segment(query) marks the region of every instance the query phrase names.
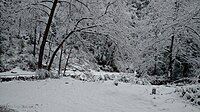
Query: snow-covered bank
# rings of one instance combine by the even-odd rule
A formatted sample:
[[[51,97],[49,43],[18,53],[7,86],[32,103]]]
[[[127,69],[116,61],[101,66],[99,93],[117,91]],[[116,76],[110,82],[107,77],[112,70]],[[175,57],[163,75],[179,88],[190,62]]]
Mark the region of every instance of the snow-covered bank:
[[[174,92],[176,88],[170,87],[161,86],[143,85],[135,85],[128,83],[121,83],[117,86],[113,85],[113,81],[101,82],[85,82],[76,80],[69,78],[63,78],[61,79],[51,79],[36,81],[16,81],[10,82],[0,83],[0,105],[6,105],[10,108],[17,110],[20,112],[74,112],[175,112],[199,112],[200,108],[184,101]],[[152,95],[150,94],[153,87],[157,88],[157,95]]]
[[[0,82],[6,82],[14,80],[25,80],[23,81],[28,80],[33,80],[38,79],[38,77],[35,72],[27,71],[23,70],[18,67],[15,68],[9,71],[5,72],[1,72],[0,75]]]
[[[35,76],[35,72],[27,71],[25,71],[21,69],[18,67],[15,68],[11,70],[6,72],[2,72],[0,73],[0,77],[8,77],[12,78],[20,76],[28,77]]]

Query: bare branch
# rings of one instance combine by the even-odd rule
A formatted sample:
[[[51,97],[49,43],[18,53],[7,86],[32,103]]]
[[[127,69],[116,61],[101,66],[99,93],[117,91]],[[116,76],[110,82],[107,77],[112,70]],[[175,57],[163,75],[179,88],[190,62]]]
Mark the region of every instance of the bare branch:
[[[75,4],[72,3],[67,1],[58,1],[58,4],[59,2],[62,6],[62,3],[65,3],[69,5],[69,7],[73,6],[76,10],[78,10]]]
[[[118,0],[115,0],[115,1],[111,3],[109,2],[107,6],[106,7],[105,11],[104,12],[101,16],[98,17],[98,19],[102,17],[108,13],[108,8]]]
[[[18,13],[22,11],[31,9],[35,9],[39,10],[43,12],[49,16],[50,14],[44,10],[39,8],[31,7],[30,6],[22,9],[20,9],[18,10],[13,13]]]
[[[37,19],[31,19],[34,20],[37,22],[42,23],[46,25],[47,25],[47,23],[41,20]]]
[[[200,18],[196,18],[194,17],[191,19],[200,19]]]
[[[190,27],[188,26],[184,26],[187,28],[191,30],[192,30],[193,34],[194,32],[200,39],[200,36],[197,31],[196,31]]]
[[[78,20],[74,28],[75,31],[77,27],[78,27],[79,23],[83,21],[83,20],[87,20],[88,19],[92,20],[92,18],[80,18],[82,19]]]
[[[85,42],[80,38],[79,37],[76,33],[75,35],[80,42],[82,43],[83,47],[88,55],[88,56],[92,58],[96,61],[97,60],[93,57],[95,56],[90,55],[89,51],[86,46]]]
[[[93,25],[95,26],[91,26],[83,28],[77,30],[73,30],[69,33],[68,34],[61,42],[54,52],[53,53],[49,63],[48,70],[52,69],[51,68],[51,66],[56,55],[58,51],[62,46],[67,39],[73,34],[77,32],[81,32],[80,31],[92,28],[94,28],[102,25]]]
[[[40,5],[49,9],[50,10],[52,9],[46,5],[42,4],[36,4],[38,3],[34,4],[30,4],[33,5]]]
[[[41,1],[41,3],[45,3],[48,2],[53,3],[53,1],[48,0],[45,0]]]
[[[78,0],[74,0],[78,2],[84,6],[89,10],[87,11],[90,11],[89,7],[84,3]]]
[[[46,11],[42,9],[38,8],[33,8],[36,9],[37,9],[43,12],[49,16],[51,15]]]
[[[104,14],[107,14],[108,10],[109,7],[117,1],[118,0],[115,0],[115,1],[111,3],[109,2],[105,10]]]
[[[99,26],[103,26],[101,25],[94,25],[92,26],[86,27],[79,29],[75,30],[75,32],[79,32],[83,30],[94,28]]]

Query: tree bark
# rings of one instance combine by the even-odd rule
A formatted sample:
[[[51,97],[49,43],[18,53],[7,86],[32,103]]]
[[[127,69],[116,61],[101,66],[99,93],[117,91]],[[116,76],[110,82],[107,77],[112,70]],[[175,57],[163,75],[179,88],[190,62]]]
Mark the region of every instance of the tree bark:
[[[75,31],[71,31],[63,40],[56,49],[53,53],[48,66],[48,71],[50,71],[53,61],[59,49],[61,48],[67,38],[68,39],[74,32]]]
[[[44,32],[43,38],[40,48],[39,56],[38,61],[38,69],[41,69],[42,68],[42,64],[44,52],[45,46],[47,39],[48,34],[52,21],[53,17],[56,7],[56,6],[58,2],[58,0],[54,0],[52,8],[50,14],[46,28]]]
[[[21,16],[19,19],[19,27],[18,32],[18,36],[20,36],[21,30]]]
[[[169,61],[168,74],[168,78],[172,78],[173,66],[172,68],[173,62],[173,50],[174,38],[174,34],[171,38],[171,42],[169,54]]]
[[[61,63],[62,59],[63,49],[63,45],[61,48],[61,52],[59,62],[59,66],[58,75],[60,75],[61,71],[61,65],[62,61]]]
[[[35,26],[34,33],[34,45],[33,54],[34,58],[36,54],[36,46],[37,42],[36,44],[37,38],[37,21]]]
[[[52,45],[51,42],[48,42],[48,46],[49,46],[47,59],[46,64],[48,64],[48,62],[49,62],[52,49],[51,48]],[[51,39],[50,38],[50,40],[51,40]]]
[[[69,63],[69,59],[72,52],[73,47],[71,47],[69,53],[65,64],[63,76],[65,76],[66,68]]]

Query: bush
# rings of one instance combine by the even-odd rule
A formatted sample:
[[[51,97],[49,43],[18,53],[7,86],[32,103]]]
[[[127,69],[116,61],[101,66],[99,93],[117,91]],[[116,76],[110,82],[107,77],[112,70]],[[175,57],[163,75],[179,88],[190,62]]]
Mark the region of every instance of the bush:
[[[185,87],[186,86],[179,88],[177,88],[175,92],[177,92],[181,98],[182,97],[185,101],[186,100],[190,102],[195,105],[200,105],[200,85],[191,85],[193,86]]]
[[[18,112],[16,110],[8,108],[8,106],[1,106],[0,104],[0,112]]]
[[[43,79],[52,77],[53,76],[52,73],[47,70],[43,69],[38,69],[40,70],[36,70],[36,75],[37,75],[39,79]]]

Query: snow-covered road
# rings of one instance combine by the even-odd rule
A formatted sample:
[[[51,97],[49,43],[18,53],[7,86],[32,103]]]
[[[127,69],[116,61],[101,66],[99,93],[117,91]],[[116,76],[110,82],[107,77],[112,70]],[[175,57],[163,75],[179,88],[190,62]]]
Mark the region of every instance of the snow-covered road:
[[[117,86],[114,85],[112,81],[103,82],[85,82],[79,81],[69,78],[63,78],[61,79],[51,79],[36,81],[17,81],[0,83],[0,105],[6,105],[10,108],[18,110],[20,112],[200,112],[200,108],[184,101],[180,98],[174,92],[175,88],[171,87],[160,86],[156,86],[157,90],[157,95],[150,95],[153,86],[149,85],[136,85],[121,83]]]

